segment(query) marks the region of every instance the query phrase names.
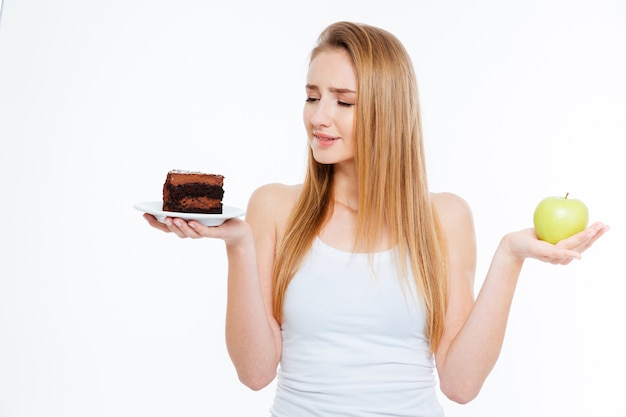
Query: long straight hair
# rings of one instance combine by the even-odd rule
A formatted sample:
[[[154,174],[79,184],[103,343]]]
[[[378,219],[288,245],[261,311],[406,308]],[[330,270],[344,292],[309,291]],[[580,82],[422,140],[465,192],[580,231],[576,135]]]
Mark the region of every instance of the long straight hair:
[[[394,245],[395,260],[401,277],[408,278],[411,271],[427,316],[426,331],[432,352],[436,350],[443,332],[448,296],[448,282],[445,246],[431,202],[427,181],[417,84],[413,66],[406,50],[395,36],[384,30],[367,25],[348,22],[339,22],[331,25],[322,32],[311,54],[311,60],[324,51],[340,49],[347,51],[353,62],[357,84],[354,128],[355,158],[358,180],[358,200],[357,241],[364,242],[369,253],[385,230]],[[274,315],[282,323],[284,298],[289,284],[333,208],[333,166],[317,163],[309,150],[307,170],[300,194],[288,221],[285,232],[277,248],[274,272]]]

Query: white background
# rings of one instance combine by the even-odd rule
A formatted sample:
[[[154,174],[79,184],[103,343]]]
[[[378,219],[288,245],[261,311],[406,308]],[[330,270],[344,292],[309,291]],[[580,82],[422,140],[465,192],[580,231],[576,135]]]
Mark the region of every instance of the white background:
[[[626,315],[624,257],[624,140],[626,136],[626,3],[619,0],[559,1],[340,1],[290,2],[286,1],[5,0],[0,27],[0,220],[0,417],[147,416],[267,416],[275,385],[254,393],[239,383],[224,347],[225,261],[223,242],[183,240],[151,229],[132,205],[141,200],[158,200],[167,170],[176,168],[225,174],[225,204],[244,208],[253,189],[267,182],[300,183],[304,172],[305,138],[301,119],[308,54],[322,28],[336,20],[353,20],[384,27],[400,37],[413,58],[420,86],[432,191],[452,191],[464,197],[474,210],[479,250],[477,290],[499,240],[506,232],[531,226],[534,207],[543,196],[569,194],[586,202],[592,219],[607,222],[613,229],[577,262],[563,268],[529,260],[523,268],[501,357],[478,398],[463,407],[441,398],[448,416],[625,416],[626,361],[623,328]]]

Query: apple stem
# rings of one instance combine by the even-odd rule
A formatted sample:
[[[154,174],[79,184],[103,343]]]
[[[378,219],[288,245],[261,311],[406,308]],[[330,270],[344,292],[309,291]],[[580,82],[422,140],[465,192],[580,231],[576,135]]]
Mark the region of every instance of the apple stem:
[[[565,198],[566,200],[568,197],[569,193],[570,192],[566,193]]]

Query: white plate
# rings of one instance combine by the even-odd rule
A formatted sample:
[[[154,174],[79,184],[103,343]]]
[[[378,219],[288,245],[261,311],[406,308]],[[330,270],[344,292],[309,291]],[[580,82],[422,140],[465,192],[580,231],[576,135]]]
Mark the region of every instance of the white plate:
[[[222,214],[182,213],[184,212],[171,212],[162,210],[162,201],[147,201],[134,204],[134,208],[140,211],[154,215],[159,222],[164,222],[165,217],[171,217],[180,218],[188,220],[196,220],[207,226],[218,226],[229,219],[243,216],[246,212],[243,210],[238,208],[227,206],[222,206]]]

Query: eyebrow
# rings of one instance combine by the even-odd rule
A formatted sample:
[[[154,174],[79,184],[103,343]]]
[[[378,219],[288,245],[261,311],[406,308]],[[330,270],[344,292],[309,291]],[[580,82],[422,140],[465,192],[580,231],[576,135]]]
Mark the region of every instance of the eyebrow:
[[[330,91],[334,93],[338,93],[342,94],[349,93],[356,94],[356,91],[346,88],[329,87]],[[309,84],[307,84],[305,89],[319,91],[319,87],[315,85]]]

